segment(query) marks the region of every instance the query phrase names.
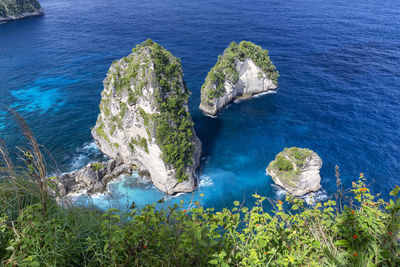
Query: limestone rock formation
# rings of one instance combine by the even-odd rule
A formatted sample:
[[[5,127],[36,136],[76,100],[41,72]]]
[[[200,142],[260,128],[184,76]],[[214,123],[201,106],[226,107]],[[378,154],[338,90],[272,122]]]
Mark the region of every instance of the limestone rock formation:
[[[320,183],[321,179],[319,171],[322,166],[322,160],[316,153],[308,149],[303,149],[295,147],[286,148],[276,156],[275,160],[271,162],[266,170],[268,175],[270,175],[276,184],[291,194],[298,197],[303,196],[309,193],[318,191],[321,187]]]
[[[232,42],[229,47],[225,50],[223,55],[218,57],[218,61],[208,74],[201,90],[201,101],[200,108],[205,114],[214,116],[226,106],[235,100],[239,100],[249,98],[255,95],[277,89],[277,81],[279,74],[270,59],[267,51],[256,45],[250,42],[243,41],[239,44]]]
[[[33,16],[43,15],[43,11],[40,4],[37,0],[0,0],[0,23],[3,22],[15,20]]]
[[[58,185],[61,196],[65,196],[69,194],[78,193],[86,193],[90,194],[97,193],[102,193],[106,191],[108,182],[116,178],[122,174],[130,174],[132,171],[132,167],[128,165],[124,164],[118,160],[111,160],[101,163],[97,162],[91,163],[84,167],[79,170],[68,173],[61,175],[59,181]]]
[[[103,153],[112,158],[121,158],[125,164],[134,164],[143,170],[148,171],[155,186],[162,191],[171,194],[182,192],[192,192],[196,187],[196,170],[199,165],[202,145],[193,128],[193,124],[187,104],[190,92],[184,81],[180,61],[164,48],[150,39],[133,49],[133,53],[117,61],[112,64],[104,81],[104,88],[100,105],[100,112],[96,125],[92,130],[92,134],[99,148]]]

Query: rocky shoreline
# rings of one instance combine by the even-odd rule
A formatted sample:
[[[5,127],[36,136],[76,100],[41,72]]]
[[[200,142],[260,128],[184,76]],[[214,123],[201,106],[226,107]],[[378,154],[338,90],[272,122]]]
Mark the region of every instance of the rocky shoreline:
[[[31,12],[27,12],[20,15],[14,16],[8,16],[4,17],[0,16],[0,23],[3,23],[12,21],[17,20],[24,19],[29,17],[40,16],[44,15],[43,9],[39,11]]]
[[[132,171],[136,169],[136,167],[132,165],[127,165],[118,159],[116,160],[112,159],[106,162],[93,162],[78,170],[68,173],[62,174],[59,178],[58,187],[60,196],[63,197],[73,194],[77,194],[86,193],[90,195],[98,193],[103,193],[107,191],[107,184],[111,181],[118,178],[121,174],[132,174]]]

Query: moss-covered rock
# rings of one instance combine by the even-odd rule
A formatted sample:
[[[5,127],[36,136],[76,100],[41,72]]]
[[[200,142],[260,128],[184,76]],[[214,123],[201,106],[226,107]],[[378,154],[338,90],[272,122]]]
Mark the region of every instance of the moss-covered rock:
[[[9,21],[23,18],[33,16],[43,15],[43,11],[40,4],[37,0],[0,0],[0,22]]]
[[[233,41],[224,52],[222,56],[220,55],[216,64],[210,71],[207,76],[201,90],[201,100],[200,109],[205,113],[209,115],[215,115],[228,104],[237,99],[245,99],[257,94],[264,93],[277,88],[279,74],[270,59],[268,54],[268,50],[264,50],[259,46],[247,41],[243,41],[238,44]]]
[[[113,158],[121,157],[126,164],[135,164],[149,171],[154,184],[161,190],[170,194],[181,192],[189,192],[194,190],[196,185],[195,171],[198,166],[201,152],[201,143],[194,131],[193,124],[187,104],[190,92],[184,81],[180,60],[158,44],[150,40],[148,40],[134,48],[132,54],[117,61],[112,64],[104,81],[104,88],[100,105],[100,112],[96,125],[93,129],[92,133],[100,149],[107,155]]]
[[[318,191],[321,188],[319,171],[322,165],[322,160],[316,153],[308,149],[304,149],[295,147],[286,148],[276,156],[275,160],[271,162],[266,170],[267,172],[272,178],[277,185],[281,187],[294,196],[302,196],[309,193]]]

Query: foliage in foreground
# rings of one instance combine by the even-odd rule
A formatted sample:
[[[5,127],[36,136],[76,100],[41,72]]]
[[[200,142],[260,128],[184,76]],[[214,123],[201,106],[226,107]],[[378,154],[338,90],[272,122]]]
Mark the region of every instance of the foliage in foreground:
[[[24,161],[26,168],[14,168],[4,146],[0,145],[0,152],[4,159],[4,168],[0,168],[0,262],[7,266],[211,266],[400,266],[400,241],[399,224],[400,200],[398,186],[391,192],[387,202],[372,195],[366,185],[366,179],[362,173],[349,191],[338,190],[335,201],[331,200],[311,206],[306,206],[301,199],[287,197],[285,204],[281,201],[274,202],[274,210],[267,212],[263,208],[266,198],[255,194],[256,205],[251,210],[236,201],[233,208],[217,212],[212,209],[205,209],[196,201],[188,209],[184,209],[183,204],[170,206],[166,209],[159,208],[160,202],[138,210],[133,203],[129,212],[124,213],[112,208],[103,213],[96,210],[57,204],[54,198],[57,194],[52,185],[53,178],[46,177],[44,159],[36,142],[27,127],[22,128],[32,147],[32,151],[21,149],[21,157]],[[338,175],[338,189],[341,182]]]
[[[275,210],[270,213],[264,212],[263,205],[264,197],[254,195],[257,201],[256,206],[250,210],[235,202],[236,207],[218,212],[197,205],[189,210],[182,210],[182,206],[175,205],[163,210],[157,210],[157,204],[150,205],[141,210],[133,209],[128,213],[121,213],[113,208],[102,214],[94,210],[75,207],[63,208],[49,200],[46,212],[40,202],[24,207],[16,218],[11,215],[13,211],[8,209],[10,199],[4,197],[3,187],[1,193],[0,238],[1,242],[0,253],[2,261],[5,265],[37,266],[41,265],[60,266],[84,265],[89,266],[205,266],[209,265],[226,266],[291,266],[295,265],[370,266],[400,266],[399,245],[399,218],[400,202],[398,198],[399,188],[394,189],[391,193],[395,198],[386,203],[381,199],[376,201],[364,184],[362,179],[352,189],[357,204],[346,206],[341,210],[337,202],[331,200],[307,209],[300,199],[288,199],[287,203],[278,202]]]

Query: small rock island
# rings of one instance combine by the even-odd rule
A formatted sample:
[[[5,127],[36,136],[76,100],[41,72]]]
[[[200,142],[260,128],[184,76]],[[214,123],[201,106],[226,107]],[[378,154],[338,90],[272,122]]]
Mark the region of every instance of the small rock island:
[[[298,197],[303,196],[309,193],[318,191],[321,187],[320,183],[321,179],[319,171],[322,166],[322,160],[316,153],[308,149],[304,149],[295,147],[286,148],[276,156],[275,160],[271,162],[266,170],[268,175],[270,175],[276,184],[292,195]]]
[[[251,42],[243,41],[238,44],[233,41],[224,52],[222,56],[220,55],[216,64],[209,72],[201,89],[201,100],[200,109],[207,115],[214,116],[227,105],[236,100],[246,99],[258,94],[264,93],[273,90],[277,88],[279,74],[274,65],[271,61],[268,54],[268,50],[264,50],[260,47]]]
[[[0,0],[0,23],[15,20],[33,16],[38,16],[43,15],[43,11],[40,4],[37,0]]]
[[[160,190],[168,194],[183,192],[192,192],[197,186],[196,170],[199,166],[202,145],[193,128],[193,122],[189,112],[188,101],[190,92],[184,80],[180,61],[164,48],[151,40],[147,40],[134,48],[130,55],[117,61],[112,64],[104,81],[104,88],[100,105],[100,112],[95,126],[92,130],[92,134],[100,150],[110,158],[120,161],[125,165],[134,165],[150,174],[152,182]]]

